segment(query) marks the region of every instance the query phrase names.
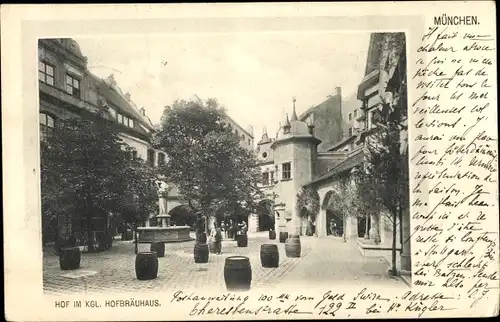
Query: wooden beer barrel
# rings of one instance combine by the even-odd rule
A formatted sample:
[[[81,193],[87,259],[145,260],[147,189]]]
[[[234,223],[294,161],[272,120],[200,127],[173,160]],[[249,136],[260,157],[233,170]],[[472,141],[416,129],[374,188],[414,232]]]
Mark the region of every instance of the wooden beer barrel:
[[[260,253],[260,257],[262,266],[267,268],[278,267],[279,265],[279,253],[277,245],[273,244],[264,244],[262,245],[261,246]]]
[[[224,278],[227,290],[230,291],[240,291],[249,290],[251,285],[252,277],[252,272],[250,262],[248,257],[242,256],[232,256],[226,258],[225,262],[224,271]]]
[[[271,240],[275,240],[276,238],[276,232],[274,230],[270,230],[269,233],[269,239]]]
[[[156,243],[152,243],[150,247],[151,252],[156,252],[158,258],[163,257],[164,257],[165,253],[165,243],[159,242],[154,242]]]
[[[60,253],[59,257],[60,267],[61,270],[72,270],[77,269],[81,266],[80,265],[81,256],[79,247],[70,247],[66,248],[63,248]]]
[[[290,235],[294,237],[290,237],[286,240],[285,247],[286,256],[289,257],[300,257],[301,251],[300,237],[297,235]]]
[[[207,244],[195,244],[194,249],[194,257],[195,263],[207,263],[209,258],[209,248]]]
[[[280,243],[285,243],[285,242],[288,237],[288,232],[280,232],[279,239]]]
[[[157,278],[158,268],[158,258],[156,252],[140,252],[136,255],[135,268],[136,276],[138,280],[149,280]]]
[[[248,245],[248,236],[245,234],[240,234],[242,235],[237,235],[237,246],[240,247],[247,247]]]

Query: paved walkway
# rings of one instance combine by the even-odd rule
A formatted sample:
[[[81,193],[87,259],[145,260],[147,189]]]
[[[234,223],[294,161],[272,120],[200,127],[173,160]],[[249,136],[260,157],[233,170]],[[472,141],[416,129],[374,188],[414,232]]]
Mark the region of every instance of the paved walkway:
[[[82,254],[81,267],[74,271],[60,271],[58,259],[54,254],[45,254],[43,271],[44,291],[50,294],[68,294],[148,291],[161,292],[167,290],[198,288],[220,288],[221,292],[225,290],[223,271],[226,256],[242,255],[250,258],[252,269],[252,288],[270,287],[285,283],[307,282],[316,285],[321,285],[326,282],[345,281],[371,281],[376,280],[386,283],[404,283],[387,276],[387,264],[385,260],[376,258],[363,258],[356,248],[355,243],[345,243],[339,238],[329,238],[301,237],[302,253],[301,258],[286,258],[284,243],[268,240],[267,232],[254,234],[249,237],[248,248],[237,247],[235,240],[223,240],[222,255],[210,254],[209,262],[205,264],[195,264],[193,257],[194,241],[182,243],[174,243],[166,244],[166,253],[164,258],[159,258],[159,270],[157,279],[148,281],[140,281],[136,279],[134,246],[132,242],[116,241],[110,250],[102,253]],[[278,268],[262,268],[260,261],[260,246],[265,243],[273,243],[278,244],[280,255],[280,264]],[[141,244],[138,251],[149,250],[149,245]]]

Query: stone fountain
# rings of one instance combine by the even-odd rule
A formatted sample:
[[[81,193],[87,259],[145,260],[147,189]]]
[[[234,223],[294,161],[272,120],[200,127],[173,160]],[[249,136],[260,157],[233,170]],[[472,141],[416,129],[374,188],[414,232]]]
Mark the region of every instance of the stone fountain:
[[[170,188],[165,182],[158,182],[159,190],[159,213],[156,217],[157,221],[157,226],[139,227],[138,229],[138,243],[154,243],[158,242],[161,243],[180,242],[193,240],[190,236],[190,226],[170,226],[170,215],[168,215],[167,206],[167,198]]]

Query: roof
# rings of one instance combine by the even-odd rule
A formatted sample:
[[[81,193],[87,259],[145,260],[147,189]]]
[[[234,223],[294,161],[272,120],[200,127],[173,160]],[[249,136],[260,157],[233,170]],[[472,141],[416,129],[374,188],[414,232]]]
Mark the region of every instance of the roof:
[[[333,177],[336,175],[351,169],[356,166],[364,162],[364,154],[362,149],[360,149],[359,152],[347,158],[335,166],[331,169],[324,175],[306,184],[306,186],[324,181]]]
[[[115,106],[120,109],[120,111],[127,115],[127,116],[132,117],[138,121],[143,125],[150,130],[153,130],[153,127],[151,123],[146,121],[140,113],[140,112],[131,106],[131,105],[116,89],[109,85],[103,80],[90,73],[88,74],[95,83],[100,94],[106,98],[106,100],[110,102]]]
[[[351,136],[337,143],[331,147],[326,150],[329,151],[333,151],[346,144],[351,142],[352,141],[357,137],[355,136]]]

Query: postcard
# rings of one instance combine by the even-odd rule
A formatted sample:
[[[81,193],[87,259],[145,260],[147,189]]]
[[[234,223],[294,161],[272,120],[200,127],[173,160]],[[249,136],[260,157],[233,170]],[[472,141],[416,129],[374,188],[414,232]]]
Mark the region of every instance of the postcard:
[[[499,315],[497,64],[495,4],[489,1],[417,2],[62,5],[2,5],[2,97],[5,291],[6,319],[17,321],[150,321],[281,319],[480,317]]]

